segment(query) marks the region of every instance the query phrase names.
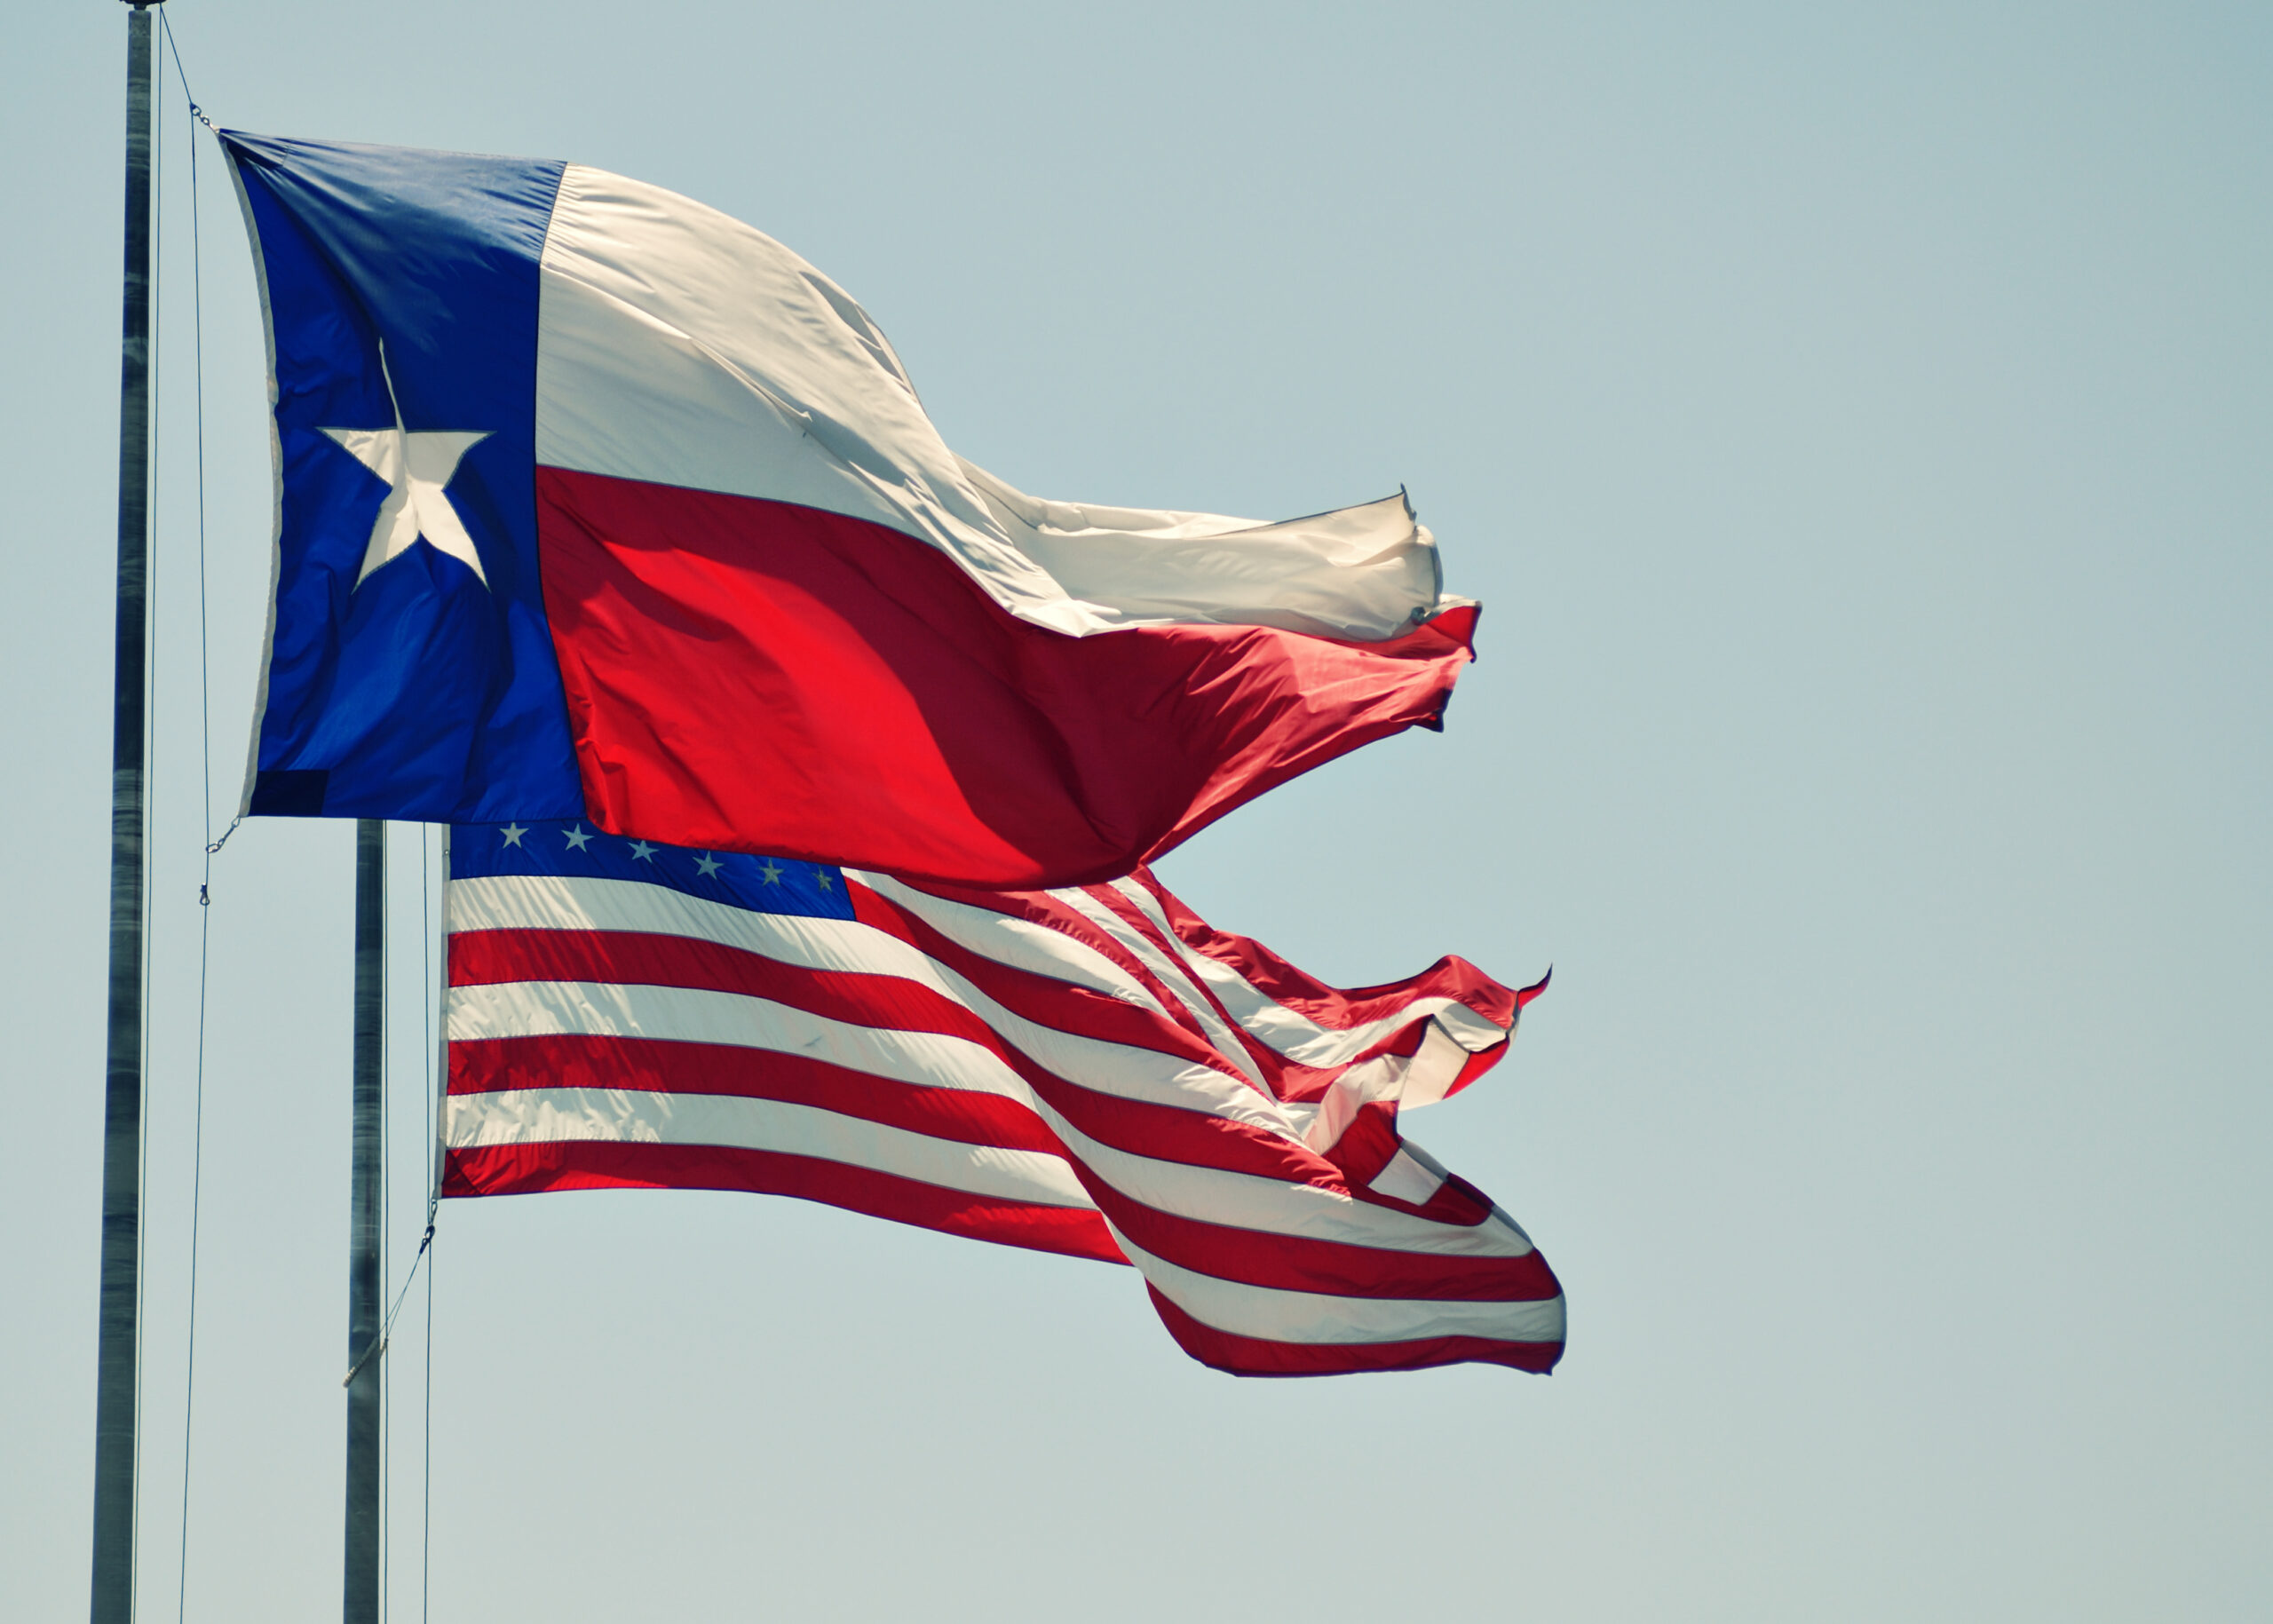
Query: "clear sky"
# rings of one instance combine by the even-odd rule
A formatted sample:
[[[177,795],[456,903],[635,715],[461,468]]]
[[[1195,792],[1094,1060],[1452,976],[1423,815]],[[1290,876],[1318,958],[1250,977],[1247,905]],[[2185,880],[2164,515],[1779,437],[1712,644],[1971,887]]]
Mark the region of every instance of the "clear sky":
[[[1164,867],[1223,925],[1346,984],[1411,973],[1444,951],[1527,981],[1556,967],[1510,1057],[1478,1087],[1408,1126],[1530,1228],[1564,1279],[1572,1338],[1548,1380],[1495,1369],[1265,1383],[1191,1363],[1155,1321],[1133,1275],[987,1248],[784,1200],[620,1192],[444,1208],[432,1306],[432,1616],[1667,1620],[2262,1619],[2273,1613],[2273,13],[2261,6],[800,6],[178,1],[168,8],[200,98],[222,123],[260,131],[569,157],[680,189],[748,220],[812,258],[861,298],[891,335],[954,448],[1028,491],[1278,518],[1408,488],[1445,550],[1449,584],[1487,606],[1449,727],[1362,751],[1239,812]],[[0,1136],[0,1614],[68,1618],[84,1606],[91,1498],[124,8],[100,0],[17,7],[0,23],[0,680],[12,695],[5,852],[6,1133]],[[339,1595],[351,831],[344,823],[249,825],[217,863],[186,1614],[195,1620],[319,1620]],[[180,1538],[185,1287],[201,839],[186,120],[167,99],[143,1590],[145,1617],[170,1616]],[[210,140],[201,152],[215,804],[234,802],[258,649],[270,521],[260,342],[243,234]],[[414,1292],[393,1351],[392,1616],[417,1615],[424,1298]],[[418,1229],[421,1012],[397,1002],[392,1279]],[[414,840],[398,847],[400,986],[420,976]]]

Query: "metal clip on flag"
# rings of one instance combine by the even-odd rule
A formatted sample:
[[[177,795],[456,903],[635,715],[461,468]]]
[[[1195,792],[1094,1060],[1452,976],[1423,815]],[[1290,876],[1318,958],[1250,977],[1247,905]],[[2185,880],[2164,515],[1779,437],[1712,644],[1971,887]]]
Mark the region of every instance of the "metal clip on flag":
[[[1284,524],[1037,501],[954,456],[927,417],[890,344],[860,306],[813,267],[751,227],[661,189],[578,165],[223,134],[253,241],[270,343],[278,489],[274,600],[247,811],[451,822],[586,818],[600,830],[696,847],[773,853],[986,887],[1055,885],[1116,878],[1273,785],[1376,738],[1437,722],[1473,641],[1476,606],[1442,594],[1436,546],[1401,496]]]

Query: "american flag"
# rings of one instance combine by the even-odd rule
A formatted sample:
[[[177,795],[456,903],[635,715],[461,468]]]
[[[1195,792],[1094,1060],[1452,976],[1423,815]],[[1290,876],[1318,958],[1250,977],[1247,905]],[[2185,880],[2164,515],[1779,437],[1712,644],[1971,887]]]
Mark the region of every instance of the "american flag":
[[[1449,957],[1409,981],[1345,991],[1325,986],[1258,945],[1205,924],[1145,870],[1113,883],[1044,891],[966,891],[787,860],[691,851],[604,835],[571,822],[470,826],[454,831],[447,886],[449,1087],[443,1122],[446,1195],[476,1196],[612,1186],[728,1189],[792,1195],[958,1235],[1136,1266],[1169,1333],[1196,1359],[1238,1374],[1321,1374],[1483,1361],[1543,1373],[1561,1356],[1565,1308],[1557,1281],[1521,1227],[1400,1134],[1399,1113],[1457,1091],[1501,1058],[1528,997]]]

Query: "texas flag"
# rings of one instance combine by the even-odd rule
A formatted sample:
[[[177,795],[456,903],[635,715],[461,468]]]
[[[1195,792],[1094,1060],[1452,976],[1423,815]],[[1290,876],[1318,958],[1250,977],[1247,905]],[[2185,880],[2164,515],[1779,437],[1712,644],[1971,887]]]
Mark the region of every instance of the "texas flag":
[[[476,824],[586,818],[603,831],[707,850],[758,852],[986,888],[1056,886],[1117,878],[1249,798],[1321,762],[1411,725],[1435,726],[1471,646],[1476,606],[1443,593],[1436,546],[1402,496],[1283,523],[1036,500],[954,456],[941,441],[884,334],[836,283],[757,230],[660,188],[574,164],[224,134],[251,237],[269,338],[278,495],[272,620],[245,810]]]

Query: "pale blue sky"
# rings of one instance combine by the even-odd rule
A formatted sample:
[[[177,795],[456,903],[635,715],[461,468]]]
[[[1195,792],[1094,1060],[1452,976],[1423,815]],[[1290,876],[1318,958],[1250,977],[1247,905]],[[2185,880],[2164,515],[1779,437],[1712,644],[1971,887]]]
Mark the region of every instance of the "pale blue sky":
[[[1384,980],[1457,950],[1512,981],[1553,963],[1510,1061],[1408,1125],[1434,1153],[1496,1196],[1546,1249],[1572,1298],[1570,1354],[1551,1379],[1494,1371],[1241,1383],[1184,1359],[1131,1274],[1015,1254],[783,1200],[595,1194],[444,1208],[434,1339],[433,1617],[2245,1620],[2273,1613],[2273,14],[2255,6],[170,6],[193,82],[218,120],[276,132],[570,157],[691,194],[814,260],[867,305],[955,448],[1029,491],[1278,518],[1409,489],[1484,633],[1443,734],[1387,742],[1242,811],[1165,867],[1225,927],[1258,936],[1322,976]],[[92,1386],[114,498],[123,6],[27,7],[1,28],[0,471],[14,518],[0,588],[0,669],[14,695],[4,840],[9,1133],[0,1140],[0,1613],[70,1618],[84,1607]],[[189,1616],[229,1621],[327,1617],[337,1604],[345,1267],[349,830],[267,822],[237,835],[218,865]],[[169,86],[144,1593],[146,1617],[170,1616],[178,1535],[198,748],[186,145]],[[202,153],[218,799],[233,798],[257,653],[270,501],[259,338],[243,237],[210,143]],[[398,1334],[393,1616],[416,1617],[417,1294]],[[417,1224],[418,1008],[397,1024],[398,1277]],[[416,886],[399,886],[397,972],[416,977]]]

